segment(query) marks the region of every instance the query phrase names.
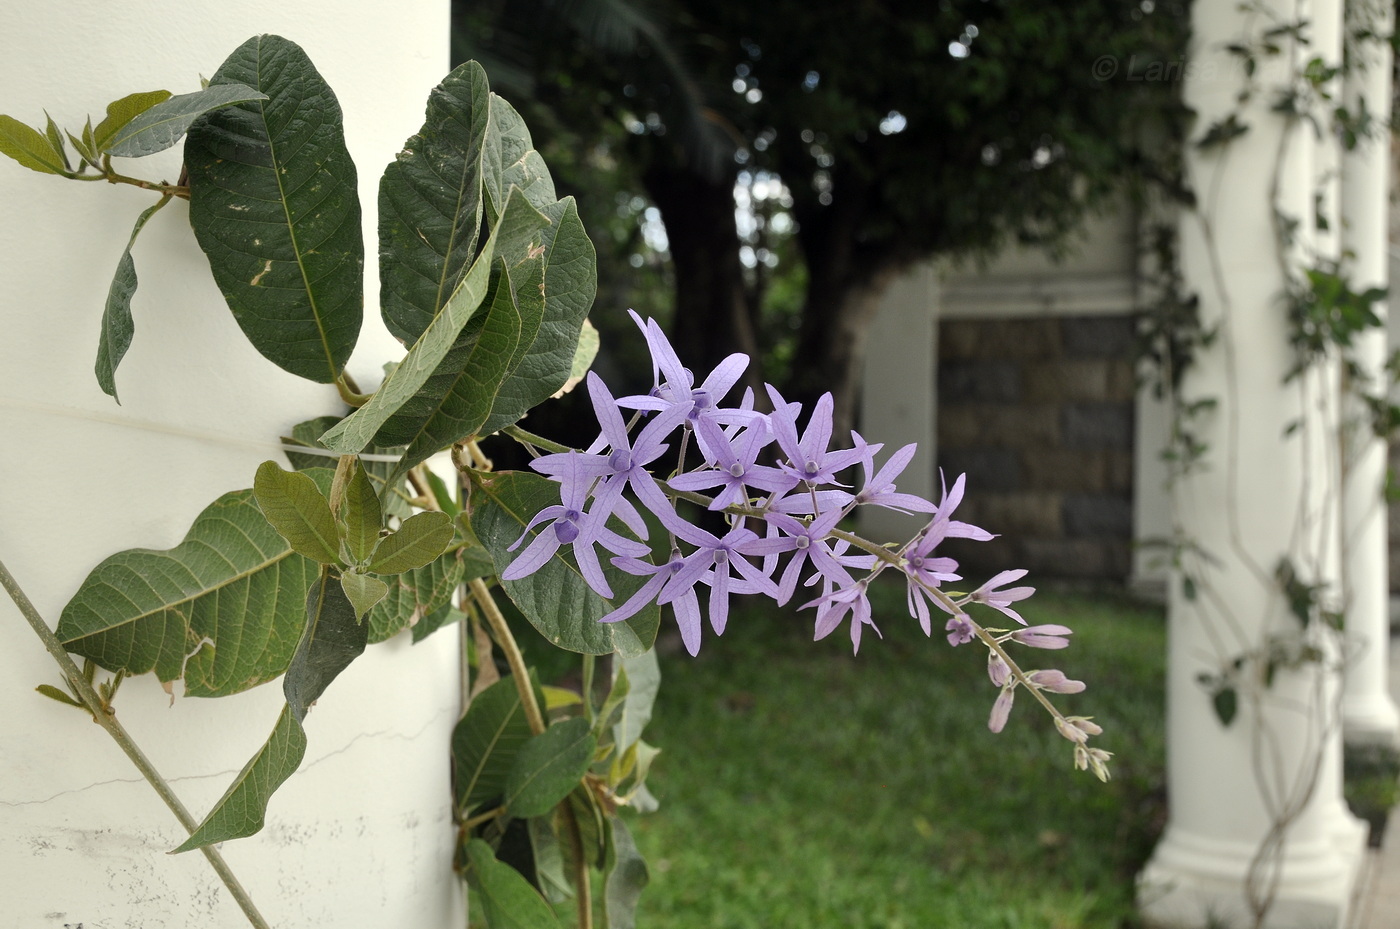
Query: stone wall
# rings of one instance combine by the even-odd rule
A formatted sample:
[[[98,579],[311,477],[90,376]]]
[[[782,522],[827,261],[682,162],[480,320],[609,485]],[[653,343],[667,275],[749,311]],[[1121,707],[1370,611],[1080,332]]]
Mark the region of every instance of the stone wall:
[[[944,320],[939,324],[938,463],[949,481],[966,471],[968,493],[959,511],[960,517],[1001,536],[988,543],[946,543],[947,553],[959,559],[971,581],[1009,567],[1024,567],[1036,577],[1126,580],[1131,564],[1134,423],[1133,320],[1131,315]]]

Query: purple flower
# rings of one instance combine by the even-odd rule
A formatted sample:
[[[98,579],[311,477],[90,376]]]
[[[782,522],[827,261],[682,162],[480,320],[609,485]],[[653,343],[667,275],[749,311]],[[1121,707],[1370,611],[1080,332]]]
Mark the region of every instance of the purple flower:
[[[663,522],[684,541],[696,546],[696,550],[682,558],[683,566],[674,573],[658,597],[658,603],[665,604],[679,599],[699,581],[712,588],[709,599],[709,615],[711,626],[716,634],[722,634],[727,624],[730,592],[777,595],[777,588],[771,579],[745,557],[747,547],[759,539],[752,531],[742,527],[734,527],[722,538],[674,517]]]
[[[662,595],[668,584],[685,569],[685,561],[678,549],[673,549],[670,558],[664,564],[656,565],[631,557],[613,558],[613,564],[628,573],[640,576],[650,575],[645,583],[623,604],[600,618],[599,622],[609,623],[621,621],[631,617]],[[701,627],[698,602],[693,590],[694,579],[687,584],[681,583],[672,596],[673,610],[686,647],[692,656],[698,653]]]
[[[740,410],[720,411],[717,405],[741,378],[749,363],[748,355],[734,353],[723,359],[698,387],[694,387],[693,374],[683,366],[660,326],[652,319],[643,320],[634,310],[628,310],[643,333],[653,360],[653,387],[649,396],[626,396],[618,401],[619,405],[632,409],[660,411],[679,406],[684,410],[685,418],[693,425],[699,418],[715,418],[723,422],[748,422],[755,414]]]
[[[1037,687],[1054,693],[1067,694],[1083,692],[1086,688],[1085,682],[1069,679],[1062,671],[1051,669],[1031,671],[1027,676],[1028,680]]]
[[[774,434],[789,462],[779,465],[796,479],[810,485],[836,483],[835,476],[837,472],[859,460],[865,452],[863,439],[860,448],[827,452],[833,427],[832,420],[834,402],[829,392],[822,395],[814,406],[807,425],[800,439],[797,434],[795,404],[789,405],[774,387],[766,386],[775,410],[769,417]]]
[[[857,436],[857,447],[863,450],[861,462],[865,477],[864,488],[853,498],[856,505],[873,505],[885,507],[900,512],[933,512],[937,509],[933,503],[917,495],[895,492],[895,479],[908,465],[917,451],[917,445],[909,444],[896,451],[877,472],[874,468],[874,455],[881,448],[879,444],[869,445]]]
[[[610,599],[613,595],[592,546],[599,543],[615,554],[638,556],[646,555],[650,549],[643,543],[628,539],[606,527],[598,512],[586,513],[583,509],[592,477],[582,460],[586,457],[576,452],[566,454],[559,465],[561,504],[546,507],[533,517],[520,536],[507,550],[514,551],[536,525],[553,519],[553,526],[537,535],[500,575],[502,580],[516,580],[529,575],[540,569],[554,556],[561,545],[571,545],[581,573],[591,588],[600,595]]]
[[[635,442],[630,441],[618,407],[606,386],[594,372],[588,372],[587,384],[602,433],[601,438],[612,451],[606,458],[605,480],[594,492],[599,504],[606,512],[611,512],[626,486],[630,485],[645,507],[657,513],[670,511],[671,505],[646,467],[667,450],[664,440],[684,419],[685,411],[674,407],[655,416],[643,427]]]
[[[1005,661],[994,651],[988,651],[988,676],[994,685],[1000,687],[1004,686],[1010,678],[1010,670]]]
[[[676,476],[668,481],[670,486],[679,490],[695,491],[720,485],[724,487],[708,505],[710,510],[721,510],[730,505],[749,503],[747,487],[773,492],[785,489],[791,485],[789,478],[777,469],[756,464],[757,457],[768,443],[767,426],[761,419],[750,424],[743,433],[736,449],[722,429],[712,419],[701,419],[695,425],[697,437],[704,437],[703,446],[717,467]]]
[[[1011,603],[1028,598],[1036,589],[1032,587],[1019,587],[1002,590],[998,589],[1003,585],[1019,579],[1028,573],[1024,568],[1000,572],[972,593],[969,598],[974,602],[984,603],[1025,626],[1025,621],[1015,610],[1010,607]],[[1064,647],[1040,645],[1036,647]]]
[[[907,583],[906,600],[910,614],[918,619],[925,635],[931,635],[929,602],[948,613],[948,607],[929,591],[933,588],[938,588],[942,582],[959,580],[957,562],[951,558],[933,556],[932,551],[944,538],[949,525],[949,520],[939,517],[928,525],[920,535],[913,540],[903,553],[900,569],[906,576]]]
[[[950,519],[952,514],[964,496],[966,474],[960,474],[950,492],[940,470],[940,481],[942,485],[942,497],[936,508],[937,518],[946,521],[946,527],[943,531],[943,538],[967,538],[977,541],[989,541],[997,536],[981,528],[964,522]]]
[[[953,647],[970,642],[975,637],[975,628],[969,617],[964,614],[956,614],[945,623],[945,629],[948,633],[947,639]]]
[[[1008,720],[1014,698],[1015,681],[1013,681],[1010,685],[1003,687],[993,707],[989,718],[988,727],[993,733],[1000,733]]]
[[[1067,647],[1069,643],[1064,637],[1072,634],[1072,630],[1062,625],[1052,624],[1044,624],[1016,630],[1009,636],[1012,640],[1029,647],[1054,650]]]
[[[752,554],[774,555],[790,551],[794,553],[790,559],[778,584],[778,605],[785,605],[794,591],[803,564],[809,560],[819,573],[839,586],[851,585],[855,581],[827,547],[825,541],[843,514],[838,510],[816,517],[809,525],[783,513],[770,512],[765,517],[771,535],[748,545],[747,551]],[[785,535],[775,536],[774,531],[780,531]]]
[[[863,627],[868,624],[879,636],[879,631],[873,622],[871,605],[867,593],[867,580],[863,579],[855,584],[835,589],[814,600],[804,604],[801,608],[816,606],[817,613],[813,640],[821,640],[832,633],[849,612],[851,619],[850,634],[854,652],[858,653]]]

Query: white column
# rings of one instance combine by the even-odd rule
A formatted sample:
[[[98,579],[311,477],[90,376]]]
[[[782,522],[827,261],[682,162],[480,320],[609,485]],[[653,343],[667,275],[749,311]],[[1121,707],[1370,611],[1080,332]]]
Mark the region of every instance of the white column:
[[[892,283],[884,294],[882,303],[868,336],[867,356],[862,385],[860,434],[868,441],[886,443],[877,460],[877,466],[896,450],[911,442],[918,443],[918,452],[896,483],[899,490],[937,501],[936,440],[937,323],[940,285],[933,264],[922,264]],[[922,526],[926,519],[868,506],[860,513],[861,531],[875,541],[905,541]]]
[[[135,218],[154,198],[145,192],[43,176],[0,158],[0,436],[0,554],[51,624],[91,567],[119,549],[176,545],[197,513],[225,491],[249,486],[259,461],[280,457],[275,438],[295,422],[340,408],[333,389],[287,375],[250,349],[213,284],[179,200],[154,217],[136,247],[135,340],[117,375],[122,407],[101,393],[92,374],[103,300]],[[333,685],[307,718],[309,746],[304,764],[271,801],[267,828],[257,837],[225,844],[224,855],[273,926],[450,926],[465,922],[452,866],[447,744],[459,709],[455,629],[413,648],[403,639],[372,648]],[[221,5],[152,0],[86,3],[9,5],[0,34],[0,112],[42,126],[45,107],[61,125],[80,129],[87,113],[98,122],[108,101],[136,90],[194,91],[245,38],[275,32],[300,43],[338,94],[359,173],[369,257],[367,299],[377,305],[374,238],[377,178],[407,137],[421,125],[427,93],[448,69],[446,0],[391,5],[365,0],[232,0]],[[86,715],[34,693],[35,684],[61,682],[56,667],[7,598],[0,597],[0,923],[19,926],[237,926],[243,918],[200,854],[166,855],[185,835],[122,753]],[[277,683],[220,700],[170,699],[150,675],[125,682],[115,702],[119,717],[198,817],[208,810],[271,730],[283,699]],[[372,311],[352,367],[362,384],[372,385],[382,362],[401,354]],[[178,149],[130,168],[174,181],[179,167]]]
[[[1182,477],[1174,488],[1174,507],[1188,537],[1213,557],[1209,563],[1187,558],[1198,588],[1191,598],[1178,575],[1169,587],[1168,788],[1171,805],[1167,831],[1140,878],[1139,899],[1147,926],[1173,928],[1250,925],[1261,898],[1272,900],[1266,926],[1278,929],[1345,925],[1363,851],[1364,831],[1341,801],[1336,637],[1318,622],[1304,635],[1274,574],[1282,559],[1289,558],[1306,584],[1322,584],[1328,607],[1338,605],[1340,480],[1336,452],[1335,370],[1322,366],[1285,386],[1292,359],[1280,302],[1286,286],[1272,219],[1274,206],[1300,222],[1292,260],[1328,247],[1311,226],[1324,156],[1314,151],[1312,131],[1300,123],[1288,135],[1267,88],[1285,78],[1284,65],[1265,57],[1258,74],[1263,87],[1236,115],[1249,129],[1220,149],[1186,148],[1187,168],[1199,205],[1181,216],[1181,256],[1187,286],[1199,296],[1204,324],[1219,327],[1216,343],[1200,350],[1182,385],[1187,402],[1214,397],[1217,408],[1192,423],[1207,447],[1207,466]],[[1224,47],[1300,15],[1294,4],[1274,4],[1275,20],[1221,1],[1192,7],[1193,52],[1183,97],[1198,114],[1194,139],[1235,109],[1243,71]],[[1275,668],[1270,685],[1262,682],[1271,642],[1316,648],[1325,659]],[[1201,675],[1225,677],[1238,693],[1238,713],[1223,726]],[[1314,23],[1341,16],[1337,0],[1313,3],[1304,17]],[[1317,51],[1292,48],[1300,62]],[[1312,33],[1327,47],[1326,26]]]
[[[1400,729],[1400,715],[1388,692],[1389,598],[1387,512],[1383,492],[1387,468],[1386,443],[1373,434],[1365,407],[1352,403],[1343,437],[1344,478],[1343,531],[1347,665],[1343,705],[1346,742],[1395,745]],[[1381,38],[1355,41],[1349,53],[1354,64],[1345,77],[1344,104],[1351,113],[1369,112],[1375,121],[1373,134],[1342,155],[1342,239],[1353,290],[1388,286],[1389,118],[1391,93],[1391,56],[1389,43]],[[1371,382],[1364,388],[1373,393],[1385,386],[1386,335],[1383,328],[1364,333],[1355,344],[1356,362]],[[1387,3],[1348,3],[1349,32],[1369,27],[1382,37],[1390,34],[1394,7]],[[1383,302],[1373,306],[1384,320],[1387,308]]]

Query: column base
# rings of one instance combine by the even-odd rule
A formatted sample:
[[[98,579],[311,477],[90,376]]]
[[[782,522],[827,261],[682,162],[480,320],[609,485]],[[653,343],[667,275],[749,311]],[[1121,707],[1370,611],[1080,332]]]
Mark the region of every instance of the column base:
[[[1255,923],[1245,894],[1246,877],[1257,846],[1189,833],[1170,827],[1138,879],[1137,898],[1145,929],[1242,929]],[[1264,929],[1344,929],[1349,923],[1356,894],[1363,876],[1367,833],[1365,824],[1348,814],[1339,814],[1330,839],[1289,843],[1274,901],[1263,924]]]
[[[1361,698],[1345,697],[1342,708],[1344,741],[1347,746],[1376,746],[1400,748],[1400,714],[1393,700],[1386,693],[1373,693]]]

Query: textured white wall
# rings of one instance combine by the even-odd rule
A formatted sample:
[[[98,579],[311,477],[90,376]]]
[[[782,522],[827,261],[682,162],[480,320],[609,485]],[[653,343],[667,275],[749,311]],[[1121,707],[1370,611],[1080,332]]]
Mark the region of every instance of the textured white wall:
[[[102,305],[112,273],[136,215],[153,200],[145,192],[38,175],[7,161],[0,163],[0,533],[0,554],[51,623],[88,571],[107,554],[131,547],[173,547],[202,507],[227,490],[249,486],[257,463],[279,455],[272,443],[290,424],[339,407],[332,389],[285,374],[251,350],[216,292],[179,200],[155,216],[134,250],[140,284],[134,303],[136,338],[116,377],[123,406],[100,393],[92,372]],[[444,926],[462,921],[450,865],[447,741],[458,711],[455,631],[416,647],[399,640],[374,648],[332,686],[307,719],[309,746],[303,767],[274,798],[264,834],[225,846],[231,865],[274,926]],[[10,5],[0,35],[0,112],[40,125],[45,107],[62,126],[78,127],[113,98],[138,90],[192,91],[253,33],[276,32],[301,44],[339,95],[360,180],[368,237],[367,300],[376,304],[375,191],[381,169],[422,121],[425,95],[447,70],[446,0],[389,4],[360,0],[236,0],[216,6],[153,0],[87,3]],[[34,694],[36,683],[59,683],[57,670],[7,599],[0,615],[0,925],[30,927],[233,926],[243,919],[200,855],[166,856],[183,837],[178,825],[116,748],[82,713]],[[270,730],[282,700],[277,684],[225,700],[168,699],[151,676],[127,682],[117,700],[119,716],[198,817],[203,815]],[[375,383],[381,363],[399,353],[372,309],[350,370],[364,383]],[[129,165],[133,173],[175,178],[179,150]]]

